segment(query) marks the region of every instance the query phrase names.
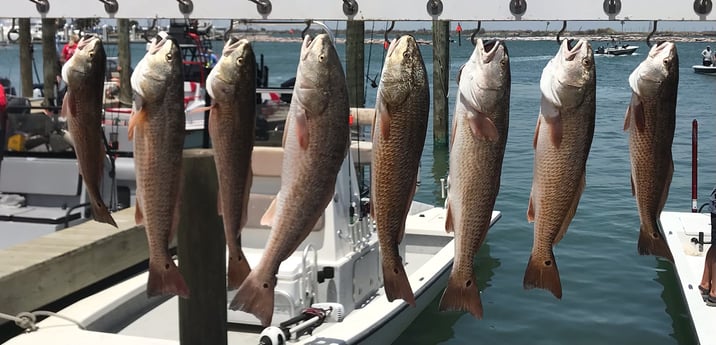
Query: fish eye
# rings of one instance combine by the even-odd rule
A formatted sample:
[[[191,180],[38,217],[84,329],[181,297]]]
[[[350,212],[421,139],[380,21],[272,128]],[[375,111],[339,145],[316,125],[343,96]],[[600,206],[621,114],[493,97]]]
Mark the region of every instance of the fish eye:
[[[587,66],[591,65],[591,60],[588,58],[583,58],[582,60],[582,64],[585,66]]]
[[[669,58],[665,58],[664,60],[663,58],[663,63],[664,65],[668,65],[670,63],[671,59]]]
[[[238,65],[242,65],[244,61],[243,57],[238,57],[237,59],[237,63]]]
[[[94,57],[95,53],[93,52],[89,52],[89,57],[92,58]]]
[[[410,58],[410,53],[406,52],[403,53],[403,58],[406,59]]]
[[[166,61],[172,61],[173,56],[172,55],[171,53],[167,53],[165,56]]]
[[[318,56],[320,62],[323,62],[325,60],[325,56],[324,54],[320,54],[319,57]]]

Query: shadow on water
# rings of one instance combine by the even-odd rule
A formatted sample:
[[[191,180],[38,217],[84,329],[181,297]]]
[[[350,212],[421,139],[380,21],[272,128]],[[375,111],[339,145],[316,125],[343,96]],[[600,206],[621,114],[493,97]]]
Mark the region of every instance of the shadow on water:
[[[392,345],[433,345],[454,338],[454,325],[462,317],[472,318],[471,314],[464,312],[440,312],[438,309],[442,293],[441,291],[438,295],[401,335]],[[483,243],[474,260],[479,291],[483,292],[489,287],[496,268],[500,267],[501,263],[499,259],[493,258],[490,254],[490,247],[487,243]],[[490,302],[483,300],[483,306],[489,309]],[[425,332],[426,328],[432,330],[429,334]]]
[[[448,173],[449,159],[449,152],[448,145],[439,144],[435,143],[433,147],[433,157],[432,174],[434,182],[433,187],[434,205],[444,206],[445,199],[442,195],[441,188],[441,178],[446,178]]]
[[[697,344],[698,340],[695,334],[688,310],[679,286],[679,281],[673,264],[664,259],[657,259],[657,276],[655,280],[664,287],[661,297],[665,304],[666,308],[665,310],[672,320],[673,333],[668,335],[677,340],[678,344]]]

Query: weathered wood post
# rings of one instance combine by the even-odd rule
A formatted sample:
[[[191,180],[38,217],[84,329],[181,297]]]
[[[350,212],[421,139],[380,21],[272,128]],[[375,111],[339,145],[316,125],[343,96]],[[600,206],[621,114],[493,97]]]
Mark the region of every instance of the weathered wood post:
[[[181,212],[177,246],[180,270],[186,281],[190,290],[190,299],[179,298],[180,345],[227,344],[226,253],[226,249],[222,222],[217,211],[217,197],[218,183],[212,150],[202,149],[184,150],[183,159],[183,184]]]
[[[450,68],[449,57],[449,21],[443,20],[434,20],[432,25],[433,45],[433,137],[434,145],[447,145],[448,141],[448,125],[449,119],[448,88]]]
[[[32,59],[33,50],[30,31],[30,18],[18,18],[19,26],[19,36],[18,40],[19,46],[20,70],[21,78],[21,93],[23,97],[31,97],[33,92]]]
[[[118,51],[118,66],[120,69],[119,73],[120,89],[119,100],[121,105],[126,106],[131,106],[132,102],[132,90],[130,86],[131,67],[130,64],[131,59],[129,33],[129,19],[122,18],[117,20],[118,24],[118,39],[117,43]]]
[[[60,73],[59,61],[56,46],[56,42],[55,38],[56,34],[56,23],[54,18],[42,18],[42,44],[43,66],[44,76],[43,80],[44,86],[44,101],[46,106],[52,106],[57,105],[56,100],[55,88],[57,81],[57,77]]]
[[[364,63],[364,58],[365,22],[358,20],[347,20],[346,43],[345,57],[346,65],[346,80],[348,88],[348,94],[350,107],[357,107],[362,108],[365,104],[364,86],[365,82]]]

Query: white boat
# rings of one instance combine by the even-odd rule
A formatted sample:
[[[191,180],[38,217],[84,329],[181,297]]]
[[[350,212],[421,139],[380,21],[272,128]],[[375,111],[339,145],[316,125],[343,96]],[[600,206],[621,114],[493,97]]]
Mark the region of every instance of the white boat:
[[[716,66],[712,66],[694,65],[692,67],[695,73],[710,75],[715,75],[716,77]]]
[[[343,164],[336,185],[336,193],[314,230],[294,254],[282,263],[279,269],[272,327],[299,315],[308,307],[325,308],[329,315],[320,325],[313,318],[296,327],[262,329],[254,315],[226,309],[228,324],[228,344],[260,344],[262,334],[285,334],[291,344],[389,344],[443,291],[452,265],[455,252],[453,236],[445,232],[445,208],[414,202],[406,222],[405,236],[399,248],[416,300],[417,307],[411,307],[400,299],[389,303],[382,288],[382,274],[377,236],[372,222],[367,215],[351,214],[350,209],[363,209],[368,199],[361,199],[354,165],[350,153]],[[154,345],[179,343],[178,298],[146,298],[147,272],[81,300],[56,313],[63,317],[50,317],[37,324],[37,330],[17,336],[5,343],[9,345],[44,344],[117,344]],[[254,179],[249,205],[248,223],[242,232],[242,246],[249,262],[254,268],[260,258],[270,231],[258,222],[280,185],[280,174],[283,149],[276,147],[255,147],[254,152]],[[500,212],[493,210],[492,225],[500,218]],[[228,291],[226,297],[230,301],[235,291]],[[318,280],[319,272],[323,272],[324,281]],[[310,334],[301,334],[302,330],[311,330]],[[67,318],[82,324],[81,328]]]
[[[638,50],[639,46],[629,45],[617,45],[610,47],[599,46],[594,52],[594,54],[601,55],[612,55],[616,56],[627,55],[632,55]]]
[[[706,242],[712,242],[710,213],[662,212],[660,219],[665,237],[674,259],[674,263],[684,298],[700,345],[716,345],[716,329],[713,324],[716,319],[716,307],[707,306],[698,288],[702,277],[706,252],[712,244],[699,244],[699,238]]]

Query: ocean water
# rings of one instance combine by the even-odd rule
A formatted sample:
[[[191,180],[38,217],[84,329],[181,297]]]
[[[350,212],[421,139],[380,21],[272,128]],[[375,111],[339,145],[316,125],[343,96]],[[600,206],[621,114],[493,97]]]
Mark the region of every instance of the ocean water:
[[[645,57],[649,49],[644,42],[630,42],[640,46],[637,55],[621,57],[596,56],[597,82],[597,109],[595,134],[587,166],[587,185],[574,218],[565,237],[555,249],[563,287],[563,298],[558,300],[545,290],[523,290],[522,279],[532,244],[532,227],[525,218],[532,177],[532,142],[539,106],[539,80],[542,69],[558,48],[555,41],[508,41],[512,70],[511,117],[500,192],[495,208],[502,211],[502,218],[490,231],[476,259],[477,274],[484,308],[484,319],[478,320],[466,313],[438,313],[439,296],[394,343],[399,345],[416,344],[691,344],[697,343],[673,268],[669,262],[650,256],[638,256],[637,247],[639,220],[634,199],[631,195],[627,134],[622,130],[625,111],[630,98],[628,76]],[[676,43],[681,61],[676,130],[673,147],[675,169],[666,210],[689,211],[691,203],[691,125],[693,119],[699,120],[699,204],[703,203],[716,182],[716,132],[716,100],[714,93],[716,78],[692,73],[691,65],[700,63],[700,53],[706,43]],[[439,180],[447,174],[448,151],[445,147],[432,145],[432,113],[420,170],[421,186],[414,197],[419,201],[442,205]],[[295,75],[300,43],[255,42],[254,47],[257,54],[264,54],[264,62],[270,69],[269,85],[274,86]],[[471,53],[473,47],[464,39],[461,46],[452,43],[450,54],[450,115],[454,110],[454,97],[457,91],[456,72]],[[8,76],[19,88],[19,70],[16,46],[0,47],[0,76]],[[378,76],[383,56],[382,45],[365,46],[366,74],[372,78]],[[432,46],[421,46],[430,79],[432,75]],[[142,59],[144,44],[132,44],[132,66]],[[375,89],[367,86],[366,107],[375,105]],[[41,70],[41,50],[36,46],[35,55]],[[107,46],[108,56],[116,55],[116,48]],[[213,42],[217,54],[221,49],[221,42]],[[344,56],[344,45],[338,44],[339,55]]]

